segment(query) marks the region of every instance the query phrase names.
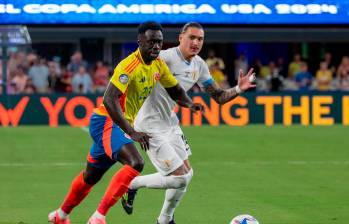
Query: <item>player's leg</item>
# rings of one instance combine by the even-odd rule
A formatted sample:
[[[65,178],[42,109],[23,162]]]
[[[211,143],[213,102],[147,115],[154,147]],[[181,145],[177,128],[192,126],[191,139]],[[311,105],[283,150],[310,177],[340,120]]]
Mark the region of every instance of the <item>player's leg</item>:
[[[152,174],[141,176],[136,177],[132,182],[127,192],[122,199],[122,205],[127,214],[132,214],[133,210],[133,203],[137,193],[138,189],[143,187],[155,189],[178,189],[185,188],[191,180],[191,173],[187,171],[184,165],[182,165],[171,173],[165,176],[161,173],[157,172]]]
[[[175,209],[177,208],[181,200],[185,194],[190,181],[193,175],[193,171],[191,169],[186,175],[190,176],[190,178],[186,186],[179,188],[176,189],[172,188],[167,189],[165,195],[164,203],[157,221],[160,224],[175,224],[174,219],[173,217]]]
[[[110,134],[103,139],[105,151],[114,161],[118,161],[124,165],[112,178],[106,191],[96,211],[90,219],[88,223],[105,223],[105,217],[109,210],[119,199],[127,190],[130,183],[142,170],[144,165],[144,162],[138,151],[133,143],[133,141],[124,134],[119,127],[114,124],[111,131],[110,129]]]
[[[142,171],[144,162],[142,158],[139,154],[134,144],[128,144],[123,146],[118,155],[117,158],[124,166],[114,175],[102,200],[97,210],[103,215],[106,215],[108,211],[122,196],[127,191],[131,181]]]
[[[189,183],[192,177],[191,167],[187,161],[187,150],[181,135],[170,134],[171,138],[165,137],[166,141],[162,141],[161,144],[153,143],[158,140],[154,136],[150,141],[150,148],[147,152],[150,159],[158,171],[157,173],[137,177],[132,181],[127,195],[121,200],[125,211],[129,214],[131,214],[133,210],[133,202],[137,192],[137,189],[144,187],[148,188],[163,189],[169,189],[164,204],[161,215],[160,222],[168,223],[168,221],[173,215],[174,210],[177,206],[179,201],[183,196],[186,190],[186,187]],[[186,161],[186,164],[182,161]]]
[[[177,208],[187,189],[188,184],[187,186],[182,188],[176,189],[167,189],[165,194],[165,198],[162,209],[157,221],[158,224],[175,224],[173,216],[175,209]],[[190,164],[188,157],[192,154],[187,140],[178,126],[178,132],[172,140],[172,144],[176,150],[177,154],[183,159],[183,163],[191,178],[193,177],[193,171]],[[182,141],[179,140],[182,139]]]
[[[101,178],[108,169],[109,168],[103,169],[97,168],[88,163],[85,170],[84,170],[77,176],[73,180],[69,190],[64,200],[59,209],[49,214],[49,220],[53,223],[69,223],[68,215],[70,214],[72,210],[82,202],[84,198],[88,195],[92,188]]]
[[[180,188],[187,185],[188,179],[188,175],[187,175],[189,171],[183,163],[183,160],[187,159],[187,154],[185,150],[185,146],[183,140],[177,135],[172,130],[167,133],[163,134],[153,134],[149,141],[149,149],[147,152],[149,158],[154,166],[158,172],[149,175],[139,176],[137,177],[131,182],[130,189],[137,189],[145,187],[148,188],[162,189],[175,188]]]
[[[103,150],[98,143],[101,135],[95,133],[101,133],[101,127],[103,131],[103,129],[106,119],[105,117],[92,116],[90,124],[90,133],[92,138],[94,142],[90,150],[87,160],[87,165],[85,169],[77,176],[73,180],[69,190],[60,208],[50,213],[48,218],[51,223],[58,224],[66,224],[70,223],[68,216],[75,207],[80,204],[83,199],[88,195],[92,188],[94,184],[98,182],[104,174],[114,162],[110,160],[109,161],[103,158]]]

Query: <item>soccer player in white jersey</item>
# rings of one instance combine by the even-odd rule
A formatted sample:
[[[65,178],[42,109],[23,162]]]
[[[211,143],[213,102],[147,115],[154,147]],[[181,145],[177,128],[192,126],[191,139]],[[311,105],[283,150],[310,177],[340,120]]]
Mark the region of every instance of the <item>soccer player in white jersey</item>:
[[[135,129],[150,135],[148,155],[158,172],[152,174],[136,177],[131,183],[127,194],[125,194],[122,200],[123,207],[128,214],[131,214],[133,210],[133,202],[136,195],[137,189],[144,187],[158,189],[167,189],[163,206],[160,214],[157,220],[157,224],[174,224],[175,222],[173,217],[174,211],[186,191],[186,189],[193,175],[193,170],[190,165],[188,158],[191,152],[179,124],[179,120],[173,110],[176,104],[170,97],[161,85],[156,85],[154,91],[146,100],[139,112],[135,121]],[[199,23],[191,22],[184,25],[179,36],[179,46],[161,51],[160,56],[167,64],[175,77],[183,88],[187,91],[193,87],[196,83],[207,91],[217,103],[223,104],[232,100],[244,91],[256,86],[249,81],[255,77],[252,68],[245,76],[241,70],[237,85],[233,88],[223,90],[215,83],[210,74],[208,67],[202,58],[198,54],[202,47],[204,40],[204,29]]]

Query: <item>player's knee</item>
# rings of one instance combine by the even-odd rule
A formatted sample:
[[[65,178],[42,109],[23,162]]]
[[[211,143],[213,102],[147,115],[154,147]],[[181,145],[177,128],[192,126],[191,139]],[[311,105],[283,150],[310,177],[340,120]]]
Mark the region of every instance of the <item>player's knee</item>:
[[[144,160],[142,159],[134,159],[129,162],[131,163],[127,165],[129,165],[134,169],[138,171],[138,172],[142,172],[144,165]]]
[[[192,167],[188,173],[188,184],[190,182],[192,178],[194,173]]]
[[[193,173],[194,172],[189,172],[183,175],[177,176],[173,176],[174,180],[173,182],[173,186],[172,187],[176,189],[180,188],[184,188],[188,186],[190,181],[191,181]]]
[[[102,177],[102,175],[96,174],[92,174],[89,172],[84,172],[83,178],[84,178],[85,183],[89,184],[90,185],[95,185]]]

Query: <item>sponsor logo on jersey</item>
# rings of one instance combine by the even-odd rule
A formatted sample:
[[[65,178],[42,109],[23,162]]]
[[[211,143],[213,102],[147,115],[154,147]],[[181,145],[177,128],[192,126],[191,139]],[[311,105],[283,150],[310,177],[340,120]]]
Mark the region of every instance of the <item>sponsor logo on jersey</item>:
[[[140,83],[144,83],[146,80],[145,76],[144,78],[143,76],[140,80]]]
[[[124,136],[129,139],[131,139],[131,137],[127,134],[125,132]]]
[[[120,83],[125,84],[127,83],[129,79],[127,74],[121,74],[119,77],[119,79]]]
[[[192,74],[191,72],[193,80],[196,80],[198,76],[198,74],[199,74],[197,70],[194,70],[193,72],[192,70]]]
[[[160,72],[159,74],[158,72],[154,74],[155,81],[156,79],[157,81],[160,80]]]
[[[166,167],[169,168],[170,168],[172,163],[171,160],[166,159],[163,161]]]

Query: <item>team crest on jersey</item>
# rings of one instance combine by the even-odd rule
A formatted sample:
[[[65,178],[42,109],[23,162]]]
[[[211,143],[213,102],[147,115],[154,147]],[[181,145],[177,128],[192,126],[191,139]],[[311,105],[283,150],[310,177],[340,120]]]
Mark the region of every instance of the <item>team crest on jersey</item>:
[[[197,79],[198,75],[198,71],[196,70],[195,69],[192,73],[192,77],[195,81]]]
[[[122,74],[119,76],[119,80],[122,84],[126,84],[128,82],[129,78],[127,74]]]
[[[156,79],[157,81],[160,80],[160,72],[159,74],[158,72],[154,74],[155,81]]]

